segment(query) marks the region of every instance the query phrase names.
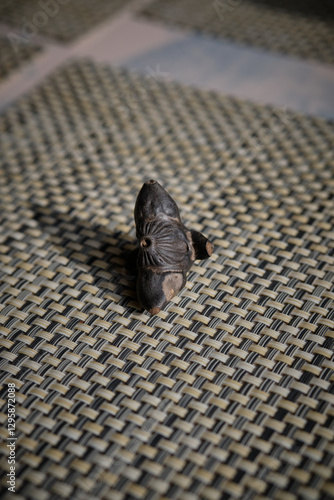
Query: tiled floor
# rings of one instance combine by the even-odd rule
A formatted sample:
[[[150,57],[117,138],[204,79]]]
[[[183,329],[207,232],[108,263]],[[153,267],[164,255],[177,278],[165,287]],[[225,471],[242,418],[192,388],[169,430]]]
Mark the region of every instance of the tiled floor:
[[[131,3],[116,16],[71,44],[64,45],[37,34],[34,38],[34,43],[41,42],[45,50],[0,85],[0,110],[38,83],[55,68],[70,59],[76,57],[85,57],[136,70],[152,78],[167,78],[202,88],[215,90],[225,94],[230,94],[262,103],[272,104],[283,110],[287,108],[300,112],[334,119],[334,67],[327,65],[246,47],[201,35],[196,35],[180,30],[173,29],[137,18],[135,14],[148,0],[137,1]],[[10,28],[0,24],[0,33],[8,35]]]

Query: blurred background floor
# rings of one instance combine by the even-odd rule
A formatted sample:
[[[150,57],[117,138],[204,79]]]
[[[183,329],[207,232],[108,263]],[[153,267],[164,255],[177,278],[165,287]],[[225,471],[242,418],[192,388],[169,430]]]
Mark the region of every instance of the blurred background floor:
[[[43,11],[39,5],[24,11],[27,2],[22,0],[13,13],[10,9],[10,2],[3,2],[0,11],[0,34],[7,43],[5,63],[1,58],[3,69],[6,65],[11,68],[0,82],[0,110],[4,108],[18,97],[42,81],[45,76],[58,66],[72,58],[85,57],[138,71],[150,78],[174,80],[204,89],[208,89],[266,104],[271,104],[282,110],[288,109],[330,119],[334,119],[334,66],[329,63],[331,59],[331,48],[326,47],[325,55],[317,61],[312,50],[310,59],[294,55],[295,44],[291,54],[284,54],[278,50],[271,51],[258,46],[208,34],[208,30],[185,29],[177,23],[164,23],[146,13],[150,11],[151,1],[107,2],[115,7],[104,10],[105,21],[96,15],[96,9],[91,13],[87,2],[81,2],[83,29],[78,19],[75,32],[69,32],[67,25],[60,22],[63,10],[67,19],[73,14],[69,9],[75,6],[75,2],[63,5],[54,0],[48,3],[55,11]],[[222,0],[208,4],[210,17],[218,26],[239,15],[247,8],[247,1],[227,3]],[[185,4],[192,22],[196,24],[196,12],[189,10],[190,3],[185,0],[179,4]],[[321,18],[317,26],[320,33],[329,26]],[[314,28],[314,20],[300,16],[301,22],[311,22],[310,26]],[[325,44],[324,40],[319,40],[319,52]],[[25,58],[17,56],[25,52],[30,56]],[[26,50],[32,46],[38,46],[39,50]],[[198,26],[203,22],[197,12]],[[304,47],[309,41],[302,38]],[[87,8],[87,13],[83,7],[84,3]]]

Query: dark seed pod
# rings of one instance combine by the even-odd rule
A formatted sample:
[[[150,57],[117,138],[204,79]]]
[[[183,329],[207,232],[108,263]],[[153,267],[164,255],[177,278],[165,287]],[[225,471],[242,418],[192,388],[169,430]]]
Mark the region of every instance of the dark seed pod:
[[[188,271],[195,260],[208,258],[212,253],[213,247],[209,240],[200,233],[186,228],[181,221],[179,210],[175,202],[161,185],[155,179],[145,182],[139,193],[136,201],[134,213],[136,228],[136,235],[139,241],[139,246],[137,260],[137,293],[140,304],[152,314],[157,314],[166,304],[173,297],[184,287]]]

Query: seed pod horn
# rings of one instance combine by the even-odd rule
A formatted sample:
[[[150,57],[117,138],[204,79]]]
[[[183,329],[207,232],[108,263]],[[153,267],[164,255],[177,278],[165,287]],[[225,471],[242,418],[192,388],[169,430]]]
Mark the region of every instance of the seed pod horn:
[[[213,247],[210,241],[199,232],[186,229],[181,220],[179,210],[175,202],[161,185],[155,180],[149,180],[142,187],[137,197],[134,213],[136,228],[136,234],[139,241],[139,246],[137,260],[137,294],[140,304],[152,314],[156,314],[165,307],[166,303],[184,287],[187,274],[195,259],[202,259],[207,258],[213,253]]]

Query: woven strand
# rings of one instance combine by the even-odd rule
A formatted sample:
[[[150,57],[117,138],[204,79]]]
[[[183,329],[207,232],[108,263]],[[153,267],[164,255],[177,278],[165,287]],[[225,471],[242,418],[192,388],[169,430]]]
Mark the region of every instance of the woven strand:
[[[11,40],[10,36],[13,34],[10,34],[9,38],[4,38],[0,37],[0,80],[7,78],[13,71],[21,67],[25,63],[31,60],[37,53],[41,51],[41,47],[37,45],[27,44],[21,44],[20,42],[19,47],[15,39]]]

